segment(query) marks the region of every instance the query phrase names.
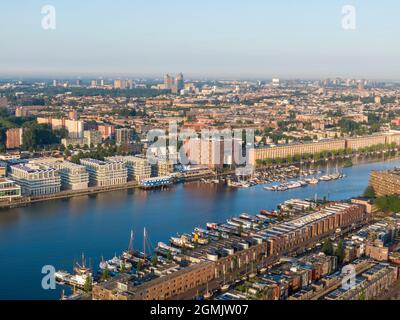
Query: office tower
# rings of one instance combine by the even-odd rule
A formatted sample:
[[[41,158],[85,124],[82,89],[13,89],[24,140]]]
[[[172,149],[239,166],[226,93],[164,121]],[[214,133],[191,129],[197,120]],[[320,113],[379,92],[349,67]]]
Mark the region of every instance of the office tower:
[[[79,78],[78,80],[77,78],[76,83],[77,86],[81,86],[82,84],[82,82]]]
[[[57,80],[53,80],[53,87],[57,87],[58,85],[58,81]]]
[[[177,92],[175,93],[180,93],[184,88],[184,78],[182,73],[181,73],[177,75],[176,80],[176,90]]]
[[[91,83],[90,87],[91,86],[93,88],[97,87],[97,80],[92,80]]]
[[[168,74],[167,73],[164,77],[164,88],[167,90],[173,90],[174,86],[174,81],[173,77],[172,77]]]
[[[125,83],[125,81],[118,79],[116,80],[114,80],[114,89],[124,89],[126,88]]]

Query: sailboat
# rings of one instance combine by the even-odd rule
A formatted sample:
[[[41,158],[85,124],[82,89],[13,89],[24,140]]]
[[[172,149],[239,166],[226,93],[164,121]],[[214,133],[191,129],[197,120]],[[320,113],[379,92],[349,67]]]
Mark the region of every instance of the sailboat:
[[[134,250],[133,246],[134,236],[133,230],[131,230],[130,239],[128,247],[128,250],[123,252],[122,255],[122,257],[129,260],[134,258]]]
[[[209,290],[209,284],[207,281],[207,286],[206,293],[204,295],[204,299],[207,300],[211,299],[212,295],[212,294]]]

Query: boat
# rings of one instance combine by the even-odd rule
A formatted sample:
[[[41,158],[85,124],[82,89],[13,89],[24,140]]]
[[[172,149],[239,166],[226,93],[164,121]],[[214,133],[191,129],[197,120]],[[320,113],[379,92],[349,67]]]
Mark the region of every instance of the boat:
[[[217,230],[218,228],[218,224],[216,223],[207,223],[207,229],[213,230]]]
[[[244,213],[240,215],[240,218],[245,220],[252,221],[253,221],[253,218],[249,215],[245,213]]]
[[[221,287],[221,292],[226,292],[230,289],[230,285],[228,284],[226,284]]]
[[[331,181],[332,179],[329,175],[325,175],[323,176],[322,176],[318,179],[321,181]]]
[[[319,182],[319,180],[315,178],[314,178],[310,179],[310,180],[309,184],[312,185],[317,185]]]
[[[67,271],[63,271],[62,270],[55,272],[54,276],[57,283],[62,284],[68,283],[71,277],[71,276]]]

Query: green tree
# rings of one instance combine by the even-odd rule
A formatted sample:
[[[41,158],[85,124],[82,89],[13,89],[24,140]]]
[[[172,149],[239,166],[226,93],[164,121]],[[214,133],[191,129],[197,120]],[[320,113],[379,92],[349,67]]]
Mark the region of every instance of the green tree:
[[[322,250],[325,254],[329,256],[333,255],[334,251],[333,245],[331,240],[329,239],[328,239],[324,242]]]
[[[152,261],[153,268],[154,266],[155,268],[158,264],[158,257],[157,256],[153,256]]]
[[[85,280],[84,286],[83,289],[85,292],[90,292],[92,289],[92,281],[90,276],[87,276]]]
[[[345,251],[344,244],[343,240],[340,240],[337,247],[335,254],[338,257],[338,261],[341,265],[343,263],[345,256]]]
[[[101,280],[104,281],[108,280],[110,277],[110,271],[108,269],[104,269],[101,276]]]
[[[364,196],[370,198],[376,198],[376,194],[374,188],[372,186],[368,186],[365,190],[364,192]]]

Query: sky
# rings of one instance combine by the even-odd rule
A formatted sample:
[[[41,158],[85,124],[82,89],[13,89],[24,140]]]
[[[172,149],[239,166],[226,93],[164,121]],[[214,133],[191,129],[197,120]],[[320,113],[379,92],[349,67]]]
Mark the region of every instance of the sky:
[[[396,0],[206,0],[22,0],[2,0],[0,6],[0,74],[41,75],[100,75],[161,76],[165,73],[183,72],[186,76],[212,78],[309,78],[346,77],[382,80],[400,80],[400,2]],[[40,12],[45,5],[53,5],[56,11],[56,30],[46,30],[42,28],[42,19],[46,16]],[[344,15],[341,9],[346,5],[355,6],[355,29],[344,29],[342,22]]]

